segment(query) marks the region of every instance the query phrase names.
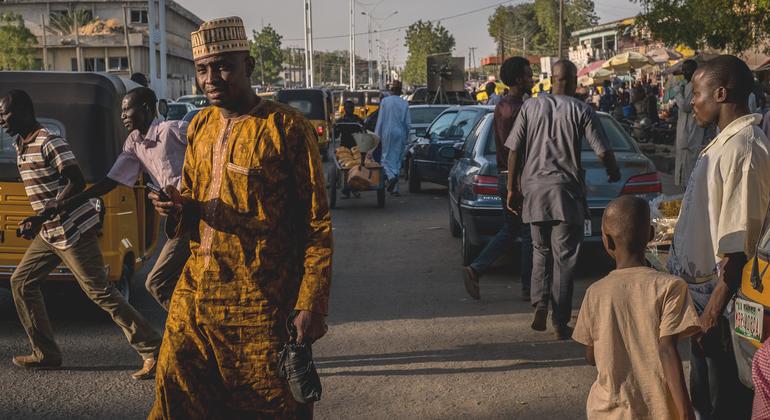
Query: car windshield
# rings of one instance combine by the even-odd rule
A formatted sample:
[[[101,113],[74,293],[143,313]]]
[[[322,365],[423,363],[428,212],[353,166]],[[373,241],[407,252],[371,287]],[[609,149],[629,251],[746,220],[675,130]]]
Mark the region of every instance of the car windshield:
[[[624,129],[610,116],[600,115],[599,120],[609,140],[610,148],[613,152],[633,152],[632,140]],[[592,151],[589,144],[584,140],[582,143],[582,151]]]
[[[631,143],[631,140],[628,135],[618,123],[612,117],[600,115],[599,119],[610,142],[610,149],[614,152],[633,152],[634,149]],[[496,154],[496,141],[487,141],[485,154]],[[581,146],[581,151],[592,151],[589,144],[584,141]],[[492,129],[492,135],[495,135]]]
[[[201,109],[196,109],[187,113],[183,118],[183,120],[189,123],[190,122],[191,122],[194,117],[199,113]]]
[[[204,96],[185,96],[178,98],[177,102],[189,103],[196,107],[200,108],[205,107],[209,105],[208,99]]]
[[[352,101],[355,106],[364,106],[365,96],[364,92],[360,92],[344,91],[342,97],[342,103],[349,100]]]
[[[442,137],[449,139],[465,139],[469,135],[482,113],[475,110],[461,110],[456,118],[446,132],[442,133]]]
[[[380,104],[381,96],[380,92],[372,91],[374,92],[368,92],[367,97],[367,104],[370,105],[376,105]]]
[[[180,120],[186,115],[188,111],[188,107],[184,104],[178,103],[168,103],[168,113],[166,119],[170,121],[176,120]]]
[[[306,90],[284,90],[277,93],[277,100],[290,106],[298,110],[309,120],[325,120],[324,94],[320,91]]]
[[[429,124],[442,112],[447,108],[445,107],[440,107],[410,107],[409,111],[412,124]]]
[[[16,168],[16,150],[14,145],[15,141],[14,137],[9,136],[4,130],[0,130],[0,181],[13,181],[19,178],[19,174]],[[40,118],[36,119],[52,134],[55,134],[66,138],[66,132],[63,124],[58,120],[47,118]]]

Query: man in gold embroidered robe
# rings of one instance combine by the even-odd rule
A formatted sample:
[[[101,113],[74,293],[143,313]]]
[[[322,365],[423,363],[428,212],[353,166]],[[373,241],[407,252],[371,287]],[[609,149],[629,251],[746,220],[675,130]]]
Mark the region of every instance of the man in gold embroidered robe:
[[[315,131],[300,113],[287,106],[258,98],[249,85],[254,65],[240,18],[225,18],[208,22],[192,35],[197,81],[213,105],[198,113],[188,129],[188,146],[184,164],[181,191],[166,185],[167,200],[151,194],[157,210],[169,217],[170,236],[192,231],[191,254],[172,297],[157,369],[156,396],[150,419],[224,418],[306,418],[312,415],[312,407],[300,405],[292,397],[284,380],[278,377],[279,351],[288,338],[286,322],[293,310],[299,313],[293,321],[298,331],[297,341],[313,342],[325,333],[332,260],[332,231]]]

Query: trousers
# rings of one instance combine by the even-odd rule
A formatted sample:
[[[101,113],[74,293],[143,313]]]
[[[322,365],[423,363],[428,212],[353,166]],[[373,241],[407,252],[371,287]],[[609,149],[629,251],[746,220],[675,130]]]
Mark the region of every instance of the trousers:
[[[108,313],[116,324],[120,327],[131,345],[143,359],[154,357],[158,354],[161,341],[161,337],[143,317],[125,299],[108,280],[101,251],[98,244],[97,229],[91,229],[81,235],[80,239],[71,247],[63,250],[56,248],[49,244],[39,235],[33,240],[11,278],[11,287],[14,301],[21,323],[29,338],[34,354],[42,360],[61,360],[61,352],[55,341],[41,291],[41,284],[56,267],[62,262],[68,267],[87,296],[102,309]]]
[[[531,222],[531,229],[533,249],[533,261],[531,295],[532,305],[546,309],[550,300],[554,310],[553,316],[556,324],[561,327],[567,326],[571,318],[575,270],[577,264],[579,251],[584,237],[583,226],[570,224],[562,221]]]

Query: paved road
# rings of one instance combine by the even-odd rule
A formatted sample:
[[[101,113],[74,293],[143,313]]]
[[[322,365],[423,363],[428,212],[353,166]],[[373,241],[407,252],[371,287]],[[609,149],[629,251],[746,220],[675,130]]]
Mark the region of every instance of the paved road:
[[[482,279],[482,301],[470,300],[463,288],[458,241],[450,236],[447,226],[445,189],[428,187],[424,193],[388,199],[386,209],[375,209],[375,196],[369,193],[359,200],[343,200],[333,214],[336,250],[329,334],[314,349],[325,389],[322,401],[315,407],[318,419],[365,418],[506,418],[580,418],[595,370],[584,363],[582,348],[575,343],[554,341],[552,332],[536,333],[530,330],[531,314],[529,305],[519,299],[518,269],[511,258],[498,264],[493,273]],[[48,293],[56,334],[63,350],[66,368],[57,371],[31,372],[16,368],[9,362],[12,355],[28,352],[27,342],[6,295],[0,297],[0,418],[144,418],[151,404],[154,382],[134,382],[128,375],[141,364],[120,331],[78,293],[52,288]],[[585,254],[575,296],[576,311],[586,287],[605,272],[594,253]],[[138,286],[134,289],[138,308],[160,328],[165,314]]]

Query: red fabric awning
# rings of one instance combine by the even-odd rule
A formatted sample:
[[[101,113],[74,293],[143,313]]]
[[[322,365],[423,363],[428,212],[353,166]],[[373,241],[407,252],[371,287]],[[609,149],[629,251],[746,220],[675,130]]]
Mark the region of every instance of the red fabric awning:
[[[596,70],[602,67],[602,65],[607,61],[605,60],[601,60],[589,64],[578,71],[578,77],[582,76],[587,75],[592,71]]]

